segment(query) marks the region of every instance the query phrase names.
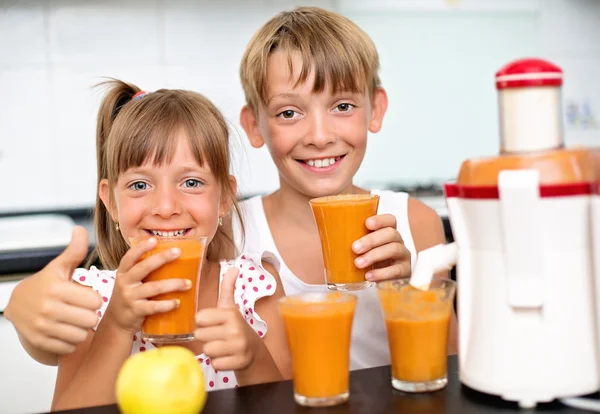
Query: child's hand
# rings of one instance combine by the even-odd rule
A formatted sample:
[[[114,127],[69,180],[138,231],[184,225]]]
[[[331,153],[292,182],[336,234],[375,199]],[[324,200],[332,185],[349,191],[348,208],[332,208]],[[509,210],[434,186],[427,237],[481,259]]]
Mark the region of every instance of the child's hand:
[[[97,324],[98,318],[96,311],[101,305],[101,297],[91,289],[70,281],[75,268],[85,259],[88,252],[88,240],[87,233],[83,227],[77,226],[73,231],[71,240],[67,248],[57,257],[39,272],[24,279],[14,290],[5,311],[6,318],[13,323],[22,338],[39,351],[60,355],[72,353],[77,345],[87,338],[88,330]]]
[[[176,300],[148,300],[160,294],[177,291],[185,291],[191,287],[190,281],[186,279],[171,279],[158,281],[142,282],[149,273],[167,263],[176,259],[182,253],[177,249],[170,249],[151,256],[139,262],[138,261],[143,254],[153,249],[156,245],[156,239],[152,238],[130,248],[122,259],[116,276],[114,289],[108,306],[103,321],[109,320],[127,332],[134,334],[139,331],[146,316],[169,311],[177,308],[179,304]]]
[[[253,361],[260,338],[244,319],[234,301],[234,291],[236,279],[239,273],[237,269],[233,268],[226,272],[221,283],[220,292],[217,308],[203,309],[196,314],[196,323],[195,338],[204,343],[203,351],[211,360],[212,366],[218,370],[243,370],[249,367]]]
[[[396,279],[410,276],[411,272],[411,254],[404,244],[401,236],[396,227],[396,217],[390,214],[375,215],[367,219],[365,224],[368,229],[372,231],[371,233],[354,242],[352,246],[353,252],[360,255],[355,260],[355,265],[360,269],[375,265],[375,268],[367,273],[366,278],[373,281],[380,281],[390,279]]]

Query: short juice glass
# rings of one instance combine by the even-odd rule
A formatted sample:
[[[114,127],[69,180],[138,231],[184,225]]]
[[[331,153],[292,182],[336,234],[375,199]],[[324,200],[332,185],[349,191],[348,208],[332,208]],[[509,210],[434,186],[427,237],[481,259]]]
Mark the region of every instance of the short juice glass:
[[[372,267],[361,269],[357,268],[353,261],[359,256],[353,252],[351,247],[354,242],[370,232],[365,225],[366,219],[377,214],[379,195],[363,194],[347,194],[311,199],[310,203],[320,236],[324,263],[326,284],[330,290],[347,291],[365,289],[375,284],[366,280],[365,275]]]
[[[357,299],[354,295],[338,292],[325,292],[294,295],[280,299],[279,308],[283,319],[292,360],[293,370],[294,396],[297,403],[303,406],[314,407],[332,406],[346,402],[349,397],[349,363],[351,330]]]
[[[409,285],[409,278],[377,283],[379,296],[386,323],[392,366],[392,386],[400,391],[411,392],[421,392],[434,391],[445,387],[447,383],[447,350],[449,326],[456,286],[454,281],[447,279],[433,279],[428,291],[421,291]]]
[[[142,256],[140,261],[148,257],[176,247],[180,249],[181,255],[173,261],[165,264],[152,272],[145,278],[144,282],[156,281],[168,279],[181,278],[190,280],[192,284],[191,288],[185,291],[171,292],[154,296],[151,300],[168,300],[179,299],[180,303],[178,308],[167,312],[146,316],[142,326],[142,335],[144,339],[154,343],[176,343],[194,341],[195,317],[198,301],[198,288],[206,243],[206,237],[183,237],[156,237],[157,241],[156,247]],[[148,238],[130,238],[132,246]]]

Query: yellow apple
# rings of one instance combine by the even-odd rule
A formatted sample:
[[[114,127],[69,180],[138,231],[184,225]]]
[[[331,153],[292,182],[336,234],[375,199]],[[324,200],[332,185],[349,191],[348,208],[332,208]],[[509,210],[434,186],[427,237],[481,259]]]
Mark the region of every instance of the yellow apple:
[[[206,398],[205,381],[202,369],[193,353],[188,349],[177,346],[167,346],[136,354],[130,357],[121,368],[116,383],[116,397],[119,408],[123,414],[167,414],[171,413],[186,414],[197,414],[201,412],[204,406]]]

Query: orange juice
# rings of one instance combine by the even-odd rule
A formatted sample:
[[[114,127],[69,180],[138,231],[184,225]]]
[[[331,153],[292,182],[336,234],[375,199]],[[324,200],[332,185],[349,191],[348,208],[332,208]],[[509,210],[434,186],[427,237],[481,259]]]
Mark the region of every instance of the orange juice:
[[[143,281],[146,282],[177,278],[189,279],[192,283],[191,288],[185,291],[171,292],[155,296],[151,300],[167,300],[180,299],[179,307],[171,311],[147,316],[142,326],[143,335],[152,342],[160,343],[169,342],[181,342],[193,340],[193,332],[195,328],[195,314],[197,310],[197,300],[199,279],[205,245],[205,238],[166,237],[158,239],[157,246],[151,251],[143,255],[140,260],[175,247],[181,249],[181,255],[175,260],[164,265],[150,273]]]
[[[386,322],[392,365],[392,383],[394,387],[406,391],[427,391],[441,388],[446,385],[447,361],[447,344],[455,287],[454,282],[445,279],[432,281],[429,291],[419,291],[408,284],[408,278],[395,281],[384,282],[379,285],[379,295]]]
[[[352,250],[352,243],[369,233],[365,225],[366,219],[377,214],[379,196],[368,194],[349,194],[317,198],[310,200],[310,203],[320,236],[324,262],[326,282],[331,289],[348,290],[359,289],[371,286],[371,282],[366,282],[365,273],[372,268],[360,269],[353,263],[357,256]]]
[[[349,389],[349,357],[351,330],[356,301],[356,297],[348,294],[338,293],[319,293],[290,296],[280,300],[280,309],[284,323],[293,365],[293,378],[296,401],[301,405],[314,406],[324,406],[338,404],[347,400]]]

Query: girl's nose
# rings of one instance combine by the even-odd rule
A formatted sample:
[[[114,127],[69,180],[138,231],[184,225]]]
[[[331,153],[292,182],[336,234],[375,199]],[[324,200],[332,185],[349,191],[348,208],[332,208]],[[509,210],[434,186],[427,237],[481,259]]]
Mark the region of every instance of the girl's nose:
[[[181,213],[181,205],[178,199],[178,191],[175,189],[167,187],[157,188],[157,190],[155,193],[153,214],[159,215],[164,218],[168,218]]]

